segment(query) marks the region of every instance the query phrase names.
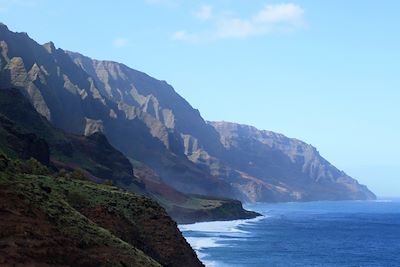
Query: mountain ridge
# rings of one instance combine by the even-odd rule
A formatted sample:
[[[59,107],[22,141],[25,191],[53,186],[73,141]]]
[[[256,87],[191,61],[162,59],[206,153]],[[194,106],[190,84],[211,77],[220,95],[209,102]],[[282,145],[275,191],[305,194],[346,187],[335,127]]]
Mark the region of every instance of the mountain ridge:
[[[299,161],[293,161],[288,153],[262,145],[262,150],[251,149],[247,150],[239,146],[232,149],[226,147],[221,140],[221,132],[203,119],[198,111],[179,95],[164,81],[157,80],[143,73],[116,62],[95,60],[76,53],[55,49],[54,44],[42,46],[25,36],[4,31],[0,32],[1,50],[0,65],[2,70],[0,74],[1,81],[8,81],[10,86],[18,87],[26,93],[37,110],[47,116],[56,126],[73,133],[86,134],[101,131],[107,136],[111,144],[133,160],[143,162],[156,172],[165,183],[185,193],[237,198],[243,201],[299,201],[332,199],[336,200],[351,199],[369,199],[375,197],[369,190],[361,186],[348,176],[343,176],[340,181],[328,177],[333,170],[326,173],[322,183],[313,178],[313,170],[301,171]],[[249,167],[238,161],[252,157],[258,162],[258,166]],[[247,140],[243,137],[238,144],[253,145],[262,141],[254,138]],[[322,169],[330,169],[330,165],[321,157],[313,157],[319,160],[318,166]],[[26,55],[26,49],[20,48],[21,39],[29,45],[34,53]],[[256,157],[255,152],[265,153],[265,156]],[[66,106],[73,108],[73,112],[67,112]],[[31,56],[40,55],[36,59]]]
[[[231,153],[231,157],[228,161],[242,171],[257,177],[264,177],[264,181],[270,181],[274,183],[274,176],[280,177],[278,182],[287,182],[289,188],[294,186],[295,193],[300,195],[298,200],[348,200],[361,198],[372,199],[377,198],[374,194],[368,190],[366,186],[361,185],[354,179],[335,167],[328,161],[320,155],[319,151],[313,146],[295,138],[289,138],[282,134],[266,130],[260,130],[253,126],[221,121],[223,122],[209,122],[220,134],[222,143]],[[337,190],[344,193],[339,199],[331,192],[325,191],[325,195],[318,195],[318,190],[324,191],[324,185],[331,183],[330,187],[336,186]],[[248,166],[234,158],[234,154],[240,149],[244,149],[248,156]],[[266,167],[262,168],[264,164],[276,165],[277,159],[282,168]],[[270,169],[269,173],[272,177],[265,177],[266,169]],[[298,180],[296,184],[292,181],[289,181],[294,177]],[[286,166],[293,166],[289,171],[283,167]],[[349,193],[347,197],[344,192],[347,190]],[[294,195],[294,201],[299,196]],[[311,196],[314,189],[315,196]],[[316,182],[311,185],[310,182]]]

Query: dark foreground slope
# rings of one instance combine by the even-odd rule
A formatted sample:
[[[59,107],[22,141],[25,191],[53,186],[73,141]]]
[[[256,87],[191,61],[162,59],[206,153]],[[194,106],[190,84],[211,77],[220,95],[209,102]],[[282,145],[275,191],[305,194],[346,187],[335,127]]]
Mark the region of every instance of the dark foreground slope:
[[[202,266],[195,254],[181,234],[176,225],[161,207],[151,200],[111,186],[96,184],[92,182],[73,179],[56,174],[50,175],[49,171],[35,160],[25,161],[13,161],[4,156],[0,156],[0,226],[0,245],[0,264],[44,265],[97,266],[162,266]]]

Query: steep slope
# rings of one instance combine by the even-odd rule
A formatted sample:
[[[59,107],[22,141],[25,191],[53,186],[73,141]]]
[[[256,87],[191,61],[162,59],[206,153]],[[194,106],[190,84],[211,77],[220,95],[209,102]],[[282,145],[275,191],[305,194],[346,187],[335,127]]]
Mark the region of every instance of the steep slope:
[[[42,46],[38,44],[25,33],[16,33],[9,31],[5,25],[0,25],[0,83],[3,88],[18,88],[28,97],[36,110],[50,121],[53,125],[70,133],[88,135],[100,131],[104,133],[111,144],[132,159],[143,162],[158,172],[165,182],[180,190],[204,195],[209,194],[222,196],[235,195],[228,183],[211,175],[188,159],[185,154],[183,142],[179,132],[165,125],[180,125],[179,129],[188,128],[200,133],[204,132],[203,126],[217,137],[215,130],[204,122],[198,113],[194,114],[189,104],[174,92],[172,88],[165,83],[156,80],[144,75],[139,76],[136,88],[150,88],[158,92],[157,96],[170,106],[158,113],[154,111],[157,100],[153,94],[145,95],[149,100],[140,109],[135,105],[133,97],[124,102],[118,102],[113,94],[106,94],[107,90],[96,76],[92,77],[83,69],[81,65],[75,64],[69,55],[61,49],[56,49],[53,43],[48,43]],[[177,123],[175,119],[168,115],[172,108],[181,108],[183,112],[189,110],[183,123]],[[199,120],[202,126],[195,126]]]
[[[141,266],[203,266],[177,228],[176,225],[159,205],[147,198],[129,193],[120,189],[87,181],[77,180],[56,175],[49,176],[43,167],[39,168],[30,161],[12,161],[0,155],[0,214],[2,218],[0,236],[0,264],[10,265],[14,264],[38,266]]]
[[[111,180],[116,184],[127,186],[134,184],[138,187],[142,186],[140,181],[133,174],[132,166],[127,158],[120,152],[113,148],[102,134],[98,133],[88,136],[82,136],[71,134],[67,134],[60,130],[53,127],[44,117],[37,113],[28,100],[17,89],[0,89],[0,116],[1,120],[0,127],[0,147],[8,155],[17,158],[28,159],[32,157],[36,159],[42,163],[59,169],[63,168],[69,170],[79,169],[90,177],[98,181],[103,180]]]
[[[221,142],[229,152],[225,158],[231,167],[238,171],[245,182],[239,181],[236,186],[246,188],[249,198],[254,200],[287,201],[298,200],[302,201],[317,200],[369,199],[376,199],[375,195],[364,186],[335,167],[322,157],[314,147],[299,140],[288,138],[283,135],[268,131],[261,131],[251,126],[225,122],[209,122],[218,131],[221,137]],[[274,195],[274,199],[270,199],[271,194],[264,194],[272,188],[277,188],[279,193]]]
[[[120,105],[123,105],[132,109],[134,108],[150,115],[165,127],[167,131],[173,132],[178,136],[178,140],[183,147],[175,147],[181,149],[178,153],[190,154],[202,146],[211,154],[216,156],[223,152],[223,148],[218,140],[218,133],[204,121],[198,110],[193,109],[187,101],[175,92],[173,88],[164,81],[160,81],[153,78],[144,73],[132,69],[122,64],[110,61],[105,61],[95,60],[73,52],[67,52],[77,65],[81,66],[96,82],[101,93]],[[161,136],[157,136],[162,140],[167,147],[173,149],[172,146],[168,140],[163,140]]]
[[[239,202],[232,200],[191,196],[184,194],[165,184],[155,172],[142,163],[133,161],[134,169],[131,163],[125,156],[110,145],[105,136],[100,133],[95,133],[89,136],[83,136],[67,134],[51,126],[47,120],[37,112],[25,97],[16,89],[1,89],[0,94],[0,151],[13,158],[24,159],[34,158],[43,164],[58,169],[64,169],[70,171],[80,170],[82,174],[74,173],[79,176],[85,176],[96,182],[110,181],[115,185],[154,199],[163,206],[174,219],[179,222],[214,220],[224,220],[230,218],[241,219],[257,217],[257,213],[245,211]]]

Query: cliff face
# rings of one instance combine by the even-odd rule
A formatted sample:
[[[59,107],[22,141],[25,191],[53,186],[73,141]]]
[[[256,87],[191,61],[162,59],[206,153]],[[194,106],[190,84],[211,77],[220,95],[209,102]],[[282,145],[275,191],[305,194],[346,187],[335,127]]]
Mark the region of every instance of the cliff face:
[[[117,105],[123,119],[128,119],[120,123],[124,129],[120,131],[118,127],[105,127],[104,132],[109,138],[111,143],[131,158],[144,162],[158,173],[167,184],[171,185],[180,191],[205,195],[236,196],[237,192],[225,181],[209,174],[208,167],[189,160],[191,155],[203,150],[216,156],[225,152],[224,148],[219,141],[219,136],[215,129],[206,123],[200,115],[199,111],[192,108],[188,102],[175,92],[173,88],[164,81],[160,81],[151,77],[144,73],[131,69],[124,65],[116,62],[95,60],[73,52],[67,52],[75,63],[93,78],[102,95]],[[149,146],[149,140],[143,140],[137,131],[126,131],[132,120],[137,120],[148,129],[145,129],[160,146],[156,148]],[[132,137],[141,141],[135,143],[122,136],[128,133]]]
[[[190,138],[184,134],[190,131],[194,134],[205,135],[211,131],[218,141],[216,130],[206,124],[199,114],[165,82],[159,81],[139,72],[132,70],[121,64],[94,61],[56,48],[52,42],[41,46],[24,33],[13,33],[3,24],[0,28],[0,83],[3,88],[17,88],[27,96],[37,111],[46,118],[55,126],[70,133],[90,135],[99,131],[104,133],[111,144],[131,159],[143,162],[160,174],[165,182],[180,190],[200,194],[207,194],[225,196],[234,194],[229,184],[211,175],[189,160],[185,154],[184,138]],[[93,68],[98,71],[93,73]]]
[[[5,154],[22,159],[27,159],[34,158],[43,164],[54,168],[70,170],[78,169],[85,173],[90,177],[97,181],[111,180],[115,183],[127,186],[133,184],[140,185],[140,181],[134,176],[132,166],[129,161],[125,156],[110,145],[105,137],[100,133],[95,133],[89,136],[82,136],[71,134],[67,134],[60,130],[53,127],[44,117],[37,113],[28,100],[17,89],[0,89],[0,137],[1,135],[0,147]]]
[[[248,197],[254,200],[264,199],[268,200],[287,201],[299,200],[299,201],[322,200],[365,199],[375,199],[375,195],[365,187],[342,171],[339,170],[322,157],[314,147],[299,140],[288,138],[284,135],[268,131],[262,131],[250,126],[224,122],[209,122],[220,134],[221,142],[229,152],[225,157],[226,162],[239,173],[239,175],[248,182],[240,184],[240,179],[235,186],[247,188]],[[272,188],[276,188],[278,193],[273,199],[268,199],[270,195],[263,195]]]
[[[159,128],[155,133],[157,138],[163,141],[164,145],[175,153],[180,154],[184,153],[188,155],[197,150],[201,146],[211,153],[216,155],[222,152],[223,148],[219,141],[218,133],[204,121],[200,115],[199,111],[192,108],[188,102],[174,91],[172,87],[164,81],[160,81],[153,78],[144,73],[132,69],[122,64],[109,61],[102,61],[91,59],[77,53],[68,52],[74,62],[90,75],[96,82],[101,93],[113,101],[124,107],[123,110],[126,116],[133,115],[130,112],[144,113],[157,120],[153,124],[157,123]],[[168,132],[174,135],[170,139],[166,138]],[[144,118],[145,124],[152,124],[152,122],[148,122]]]
[[[19,88],[30,100],[37,111],[58,127],[70,133],[90,135],[96,132],[102,132],[113,145],[132,161],[142,163],[154,171],[165,184],[185,193],[237,198],[246,201],[295,201],[331,199],[368,199],[374,197],[372,193],[351,178],[337,170],[320,156],[311,148],[278,136],[270,137],[254,130],[227,131],[225,126],[209,125],[203,120],[198,111],[194,109],[165,82],[157,80],[143,73],[131,69],[120,63],[94,60],[79,54],[58,49],[51,43],[39,45],[25,34],[10,32],[3,24],[0,28],[0,81],[3,86]],[[274,140],[274,146],[267,145]]]
[[[298,140],[286,138],[282,135],[266,131],[262,132],[252,127],[248,127],[247,132],[241,128],[237,131],[228,131],[229,126],[216,123],[206,124],[198,113],[165,82],[156,80],[143,73],[136,71],[116,62],[94,60],[76,53],[69,52],[75,63],[80,66],[93,77],[104,95],[124,106],[141,113],[146,113],[157,119],[160,128],[166,128],[165,133],[156,137],[162,140],[168,130],[179,145],[173,146],[167,141],[172,138],[163,140],[164,146],[177,153],[184,154],[204,170],[228,182],[233,188],[233,193],[235,197],[248,201],[284,201],[334,199],[365,199],[374,198],[373,194],[364,187],[360,186],[354,179],[339,171],[319,155],[315,148],[309,146]],[[192,192],[196,186],[189,188],[177,183],[173,180],[166,181],[185,192]],[[270,146],[258,147],[258,142],[265,143]],[[259,139],[254,143],[255,138]],[[233,148],[236,143],[237,147]]]
[[[13,154],[16,157],[27,160],[28,159],[33,158],[37,160],[43,164],[48,165],[50,161],[50,156],[49,147],[46,141],[40,138],[36,135],[32,133],[24,133],[20,131],[16,128],[15,124],[6,117],[0,114],[0,152]]]

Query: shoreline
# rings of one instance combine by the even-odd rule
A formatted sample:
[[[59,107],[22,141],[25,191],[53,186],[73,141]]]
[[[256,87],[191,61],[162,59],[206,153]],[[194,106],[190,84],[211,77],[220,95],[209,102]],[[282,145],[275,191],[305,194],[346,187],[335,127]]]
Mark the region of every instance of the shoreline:
[[[393,218],[398,215],[399,198],[381,198],[376,200],[325,201],[273,203],[273,206],[265,205],[271,203],[258,203],[254,205],[244,206],[248,209],[260,211],[263,215],[253,219],[225,221],[205,222],[182,225],[177,225],[187,241],[195,251],[199,259],[208,267],[229,267],[237,263],[231,259],[239,261],[241,266],[245,266],[246,261],[235,253],[244,254],[256,266],[262,266],[264,259],[252,258],[256,252],[262,254],[264,247],[273,250],[276,244],[274,257],[283,263],[290,260],[285,256],[291,256],[297,245],[302,246],[302,262],[306,265],[314,256],[306,251],[318,244],[318,240],[309,239],[309,235],[317,235],[322,228],[330,226],[342,236],[347,236],[349,228],[348,221],[351,227],[359,224],[359,217],[371,225],[375,225],[375,221],[368,221],[372,218],[383,225],[387,225],[386,217],[382,218],[383,215]],[[308,233],[304,235],[296,236],[291,235],[299,227]],[[379,238],[380,234],[375,234],[371,232],[366,240],[368,242]],[[365,238],[365,233],[361,231],[354,233],[356,237]],[[322,255],[330,255],[329,247],[321,250]],[[348,258],[349,266],[360,261]],[[336,258],[329,256],[331,262],[336,264],[340,263]],[[345,247],[342,252],[354,251],[353,247]],[[318,223],[310,229],[310,221]],[[285,240],[291,239],[291,244],[282,241],[281,237]],[[372,243],[384,251],[387,251],[378,244]],[[274,260],[265,258],[265,262],[270,263]],[[329,238],[334,241],[340,242],[341,239]],[[331,224],[337,220],[339,225]],[[281,224],[282,220],[290,224]],[[361,246],[365,243],[356,241]],[[279,251],[286,251],[283,256]],[[276,233],[271,235],[270,230]],[[305,244],[310,241],[310,245]],[[385,232],[390,235],[389,231]]]
[[[197,222],[189,224],[178,224],[178,228],[182,233],[184,237],[193,249],[200,261],[208,267],[221,267],[226,266],[222,262],[206,259],[209,255],[206,250],[212,248],[220,247],[224,246],[221,242],[227,241],[231,238],[245,238],[250,236],[250,232],[247,232],[240,229],[240,226],[258,222],[269,217],[269,216],[261,214],[254,218],[246,219],[224,220],[215,221]]]
[[[266,215],[252,209],[248,207],[252,205],[263,204],[280,205],[291,204],[314,203],[320,203],[324,202],[327,203],[332,202],[330,203],[353,202],[391,202],[396,201],[400,202],[400,197],[377,197],[377,199],[371,200],[323,200],[301,201],[274,202],[265,202],[243,203],[242,210],[245,211],[247,216],[242,216],[243,214],[236,217],[232,216],[232,218],[223,219],[219,218],[213,219],[202,219],[196,220],[191,218],[186,221],[188,222],[179,222],[179,220],[175,220],[179,228],[181,226],[192,225],[202,223],[223,222],[242,221],[253,220],[262,217],[266,217]]]
[[[243,208],[248,211],[260,214],[253,218],[241,218],[230,220],[221,220],[199,221],[188,223],[181,223],[177,224],[178,229],[181,231],[184,237],[196,253],[200,261],[201,261],[208,267],[225,267],[224,263],[209,260],[206,258],[210,255],[205,250],[212,248],[221,247],[225,245],[220,243],[226,241],[230,238],[234,238],[237,234],[239,239],[249,237],[251,233],[238,229],[241,226],[250,223],[256,223],[271,216],[267,215],[266,212],[261,213],[251,208],[251,206],[259,204],[289,205],[294,204],[294,205],[299,204],[300,205],[306,203],[313,204],[324,203],[336,203],[334,204],[353,202],[353,203],[362,202],[373,202],[377,203],[381,202],[385,203],[390,202],[400,202],[400,198],[378,198],[375,200],[346,200],[330,201],[332,200],[325,201],[325,200],[301,202],[280,202],[276,203],[260,202],[244,204]]]
[[[245,209],[241,201],[232,199],[217,199],[220,203],[216,206],[210,208],[206,206],[194,207],[181,207],[175,206],[167,211],[170,216],[179,224],[191,224],[200,222],[223,221],[241,220],[248,219],[252,219],[262,215],[257,212]],[[210,197],[196,196],[206,200],[210,199]]]
[[[203,223],[211,223],[215,222],[217,223],[239,221],[244,221],[253,220],[257,219],[261,217],[265,217],[265,215],[264,215],[257,212],[254,212],[259,214],[255,216],[248,218],[239,217],[231,219],[224,219],[206,220],[194,220],[191,222],[177,222],[178,227],[182,226],[186,226],[191,225]]]

